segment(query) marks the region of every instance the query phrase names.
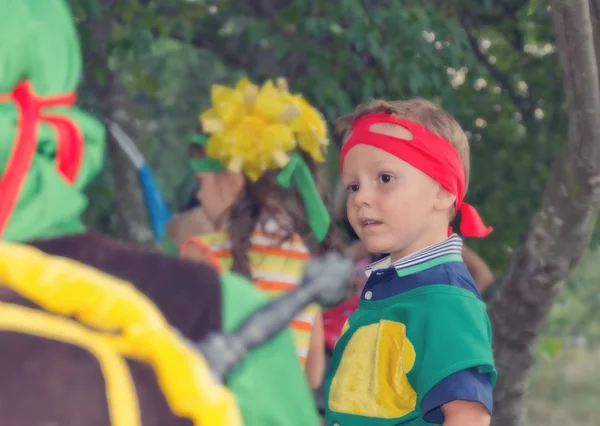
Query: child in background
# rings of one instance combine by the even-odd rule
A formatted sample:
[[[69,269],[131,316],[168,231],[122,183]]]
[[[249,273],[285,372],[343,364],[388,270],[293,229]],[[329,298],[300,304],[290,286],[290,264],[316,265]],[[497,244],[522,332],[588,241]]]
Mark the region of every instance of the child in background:
[[[430,424],[470,426],[489,426],[492,407],[492,390],[496,377],[491,346],[491,330],[485,307],[478,290],[462,258],[462,240],[448,228],[457,211],[461,214],[460,231],[466,237],[483,237],[492,232],[482,222],[474,208],[463,201],[467,186],[469,171],[469,150],[467,138],[453,116],[428,101],[416,99],[402,102],[375,101],[359,107],[355,113],[337,121],[347,136],[339,158],[342,180],[348,192],[347,213],[350,223],[370,253],[390,253],[388,257],[373,263],[367,268],[368,280],[362,292],[358,308],[349,319],[335,347],[325,385],[326,424],[349,426],[369,424],[424,426]]]
[[[165,235],[161,242],[162,249],[170,254],[179,255],[179,248],[192,236],[206,233],[214,231],[212,223],[207,219],[203,209],[198,206],[194,206],[174,215],[168,223],[166,229]]]
[[[325,192],[315,163],[324,161],[324,151],[327,145],[326,125],[320,114],[303,99],[288,92],[284,81],[279,81],[277,87],[269,80],[260,89],[244,78],[234,89],[213,85],[212,96],[213,108],[201,114],[202,131],[211,135],[208,141],[199,137],[191,149],[192,165],[200,182],[200,189],[197,196],[206,217],[216,231],[195,236],[181,246],[181,255],[190,259],[209,261],[217,267],[233,271],[248,277],[272,299],[299,286],[305,265],[314,251],[326,251],[334,248],[333,237],[329,231],[330,217],[324,202]],[[305,368],[310,385],[314,388],[320,384],[324,371],[324,342],[321,312],[316,304],[305,309],[291,324],[298,355]],[[313,251],[306,246],[312,243]]]

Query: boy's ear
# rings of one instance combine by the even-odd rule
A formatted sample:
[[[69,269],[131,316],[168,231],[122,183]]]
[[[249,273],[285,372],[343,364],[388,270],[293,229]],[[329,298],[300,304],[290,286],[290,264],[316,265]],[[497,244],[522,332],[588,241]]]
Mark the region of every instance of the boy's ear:
[[[446,211],[451,209],[454,205],[456,201],[456,196],[452,194],[444,188],[439,183],[437,186],[437,191],[436,198],[434,204],[434,209],[440,211]]]

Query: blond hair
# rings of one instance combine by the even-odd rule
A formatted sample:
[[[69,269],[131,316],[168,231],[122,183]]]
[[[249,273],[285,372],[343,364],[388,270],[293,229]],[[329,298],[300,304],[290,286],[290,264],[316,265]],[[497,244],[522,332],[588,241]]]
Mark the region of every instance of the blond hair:
[[[353,122],[360,117],[373,113],[384,113],[414,121],[424,126],[434,133],[448,141],[458,153],[464,168],[465,176],[465,193],[468,185],[470,170],[470,150],[467,136],[454,117],[437,105],[425,99],[416,98],[404,101],[388,101],[376,99],[364,104],[359,105],[353,113],[339,118],[335,122],[336,131],[344,134],[344,142],[350,137]]]

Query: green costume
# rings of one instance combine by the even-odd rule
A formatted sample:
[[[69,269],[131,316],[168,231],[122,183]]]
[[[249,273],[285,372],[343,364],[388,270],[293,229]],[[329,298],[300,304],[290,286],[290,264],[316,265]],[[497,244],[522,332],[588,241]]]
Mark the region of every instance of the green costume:
[[[101,123],[86,113],[71,106],[71,102],[57,102],[55,106],[42,109],[43,116],[34,122],[37,132],[37,146],[33,158],[23,158],[23,162],[31,162],[23,177],[16,206],[1,237],[6,240],[19,242],[83,231],[80,215],[88,205],[83,190],[102,167],[104,152],[104,129]],[[9,159],[14,152],[19,120],[19,110],[16,103],[9,96],[24,78],[29,82],[31,90],[38,96],[45,98],[73,93],[80,81],[82,64],[77,34],[66,3],[62,1],[2,0],[0,4],[0,39],[3,47],[0,53],[0,162],[5,173]],[[57,116],[72,124],[72,129],[80,133],[85,143],[82,158],[76,158],[77,142],[69,137],[58,137],[61,130],[69,125],[64,123],[54,124],[53,116]],[[57,171],[57,156],[61,147],[76,170],[73,184]]]
[[[88,202],[83,190],[102,167],[104,159],[104,127],[99,121],[73,106],[76,88],[81,77],[82,62],[76,30],[65,0],[0,0],[0,38],[2,45],[0,56],[0,168],[2,175],[0,182],[3,198],[0,202],[0,231],[4,240],[22,242],[73,235],[81,243],[87,237],[80,217]],[[296,357],[290,332],[286,330],[271,341],[252,352],[231,376],[228,385],[234,392],[241,408],[246,426],[307,426],[319,424],[311,392]],[[266,298],[248,280],[233,274],[220,274],[222,329],[230,331],[251,312],[266,302]],[[181,284],[163,281],[162,286]],[[172,292],[187,291],[183,287]]]
[[[246,426],[256,425],[273,426],[308,426],[320,424],[313,396],[310,390],[304,373],[297,358],[290,330],[286,329],[277,337],[263,346],[252,351],[241,366],[232,374],[227,385],[236,396]],[[242,276],[231,273],[222,273],[223,305],[224,331],[232,331],[252,312],[268,302],[266,296],[259,292],[254,285]]]

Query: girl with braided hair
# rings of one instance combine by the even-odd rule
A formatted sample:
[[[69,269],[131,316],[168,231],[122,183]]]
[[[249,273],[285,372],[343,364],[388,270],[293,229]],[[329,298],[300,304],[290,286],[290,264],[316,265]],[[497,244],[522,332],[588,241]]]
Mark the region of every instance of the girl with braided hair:
[[[219,268],[236,272],[249,278],[273,300],[298,286],[306,263],[312,254],[339,249],[326,205],[327,197],[317,164],[324,161],[324,154],[328,143],[326,125],[320,113],[300,96],[290,94],[284,80],[268,81],[260,88],[244,78],[233,88],[217,85],[212,87],[212,108],[200,115],[202,133],[210,135],[209,139],[198,134],[190,149],[192,167],[200,182],[198,196],[204,215],[215,231],[195,236],[182,245],[181,252],[184,257],[207,261]],[[321,381],[324,369],[324,342],[322,318],[319,306],[308,306],[290,325],[299,359],[305,367],[310,386],[317,389]]]

